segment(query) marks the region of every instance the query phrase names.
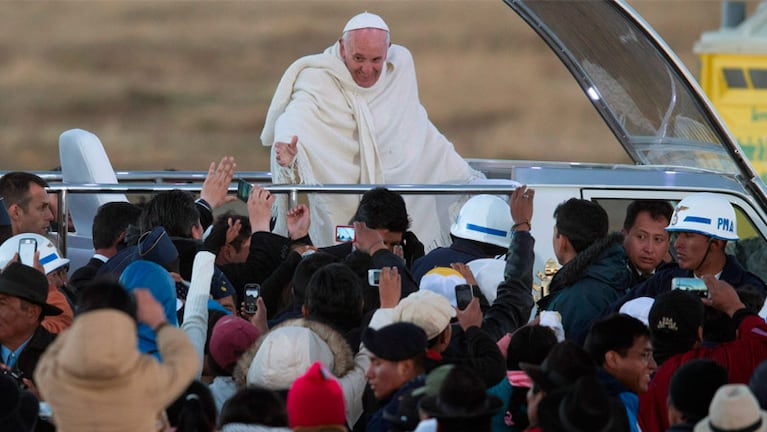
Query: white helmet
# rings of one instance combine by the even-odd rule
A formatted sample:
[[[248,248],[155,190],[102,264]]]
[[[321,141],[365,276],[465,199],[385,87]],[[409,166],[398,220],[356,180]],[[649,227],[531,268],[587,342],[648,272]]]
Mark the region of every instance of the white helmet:
[[[510,213],[510,208],[506,201],[496,195],[477,195],[468,200],[462,207],[455,221],[450,230],[451,234],[457,237],[495,245],[505,248],[509,247],[511,239],[511,229],[513,222]]]
[[[721,240],[738,240],[737,228],[735,211],[730,203],[721,196],[711,193],[696,193],[685,198],[677,204],[669,225],[666,230],[672,232],[691,232],[701,234]]]
[[[33,238],[36,242],[37,251],[39,251],[39,262],[43,265],[46,275],[59,268],[69,263],[69,259],[62,257],[58,250],[51,240],[41,235],[33,233],[21,233],[10,238],[0,245],[0,269],[4,268],[13,257],[18,252],[20,240],[24,238]]]

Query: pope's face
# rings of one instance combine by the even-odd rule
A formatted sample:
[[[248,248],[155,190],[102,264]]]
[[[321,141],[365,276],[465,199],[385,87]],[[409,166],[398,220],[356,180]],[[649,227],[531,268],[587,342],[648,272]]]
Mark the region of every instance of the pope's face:
[[[349,31],[340,41],[340,53],[355,82],[361,87],[366,88],[373,86],[377,81],[385,64],[389,45],[388,40],[388,32],[380,29],[367,28]]]

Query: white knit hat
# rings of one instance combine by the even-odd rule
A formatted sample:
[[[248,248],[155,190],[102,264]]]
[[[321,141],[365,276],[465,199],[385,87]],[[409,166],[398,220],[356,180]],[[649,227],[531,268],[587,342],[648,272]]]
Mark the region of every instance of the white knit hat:
[[[427,334],[429,340],[439,335],[450,324],[451,318],[456,317],[456,311],[445,297],[432,291],[420,290],[402,299],[394,310],[393,321],[403,321],[415,324],[422,328]]]
[[[343,30],[344,34],[348,31],[369,28],[380,29],[389,32],[389,29],[387,25],[380,16],[370,13],[366,11],[355,16],[349,20]]]

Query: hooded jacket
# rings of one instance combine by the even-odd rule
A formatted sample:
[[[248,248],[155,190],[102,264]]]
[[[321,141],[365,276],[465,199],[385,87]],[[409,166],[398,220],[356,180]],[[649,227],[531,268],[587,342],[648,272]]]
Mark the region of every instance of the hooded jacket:
[[[149,289],[153,297],[163,306],[164,314],[169,324],[178,326],[176,311],[176,296],[175,283],[168,271],[158,264],[143,260],[138,260],[127,266],[120,277],[119,282],[130,292],[137,288],[145,288]],[[162,361],[157,347],[155,331],[143,323],[138,323],[138,347],[141,352],[150,354]]]
[[[343,335],[324,324],[312,320],[298,319],[285,322],[259,338],[253,346],[241,356],[233,374],[239,388],[257,381],[258,385],[275,391],[288,390],[294,380],[305,373],[314,361],[320,361],[334,374],[342,388],[346,405],[346,416],[349,424],[355,424],[362,413],[362,397],[366,382],[365,373],[370,364],[369,353],[366,349],[362,349],[354,356]],[[303,329],[310,329],[312,334],[308,335]],[[310,358],[315,354],[322,358]]]
[[[623,236],[617,232],[597,241],[578,254],[555,274],[550,285],[550,294],[540,300],[538,304],[541,310],[558,311],[561,315],[566,338],[582,344],[591,325],[612,303],[623,296],[630,287],[631,279],[630,271],[626,266],[626,255],[622,244]]]
[[[194,349],[183,331],[171,326],[164,326],[157,332],[156,343],[164,361],[160,363],[153,357],[137,351],[136,322],[126,314],[112,309],[101,309],[84,313],[76,318],[71,328],[61,334],[42,356],[35,373],[36,382],[43,397],[51,405],[58,432],[113,431],[140,432],[156,430],[160,412],[184,391],[194,377],[198,364]]]

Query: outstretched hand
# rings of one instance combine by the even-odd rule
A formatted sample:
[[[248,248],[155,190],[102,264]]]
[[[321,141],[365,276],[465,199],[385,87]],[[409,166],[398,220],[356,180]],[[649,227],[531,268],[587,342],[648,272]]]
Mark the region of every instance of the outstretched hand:
[[[310,212],[308,207],[304,204],[300,204],[290,209],[287,214],[287,226],[289,235],[292,240],[296,240],[308,235],[310,224]]]
[[[274,144],[275,148],[275,154],[277,162],[281,166],[286,167],[293,163],[294,160],[297,153],[297,149],[298,137],[294,135],[292,138],[290,143],[282,142],[277,142]]]
[[[250,224],[253,233],[261,231],[269,232],[272,210],[272,205],[276,199],[269,191],[257,185],[254,185],[249,196],[247,203]]]
[[[229,187],[235,172],[236,165],[232,156],[224,156],[217,166],[214,161],[210,164],[208,173],[203,184],[200,197],[208,203],[211,207],[215,208],[226,202]]]
[[[520,231],[527,231],[531,229],[531,222],[533,214],[533,205],[535,190],[531,189],[528,189],[526,185],[521,185],[515,189],[511,195],[510,202],[510,210],[511,216],[515,224],[515,230]]]
[[[379,290],[380,308],[393,308],[398,304],[401,296],[401,277],[399,274],[397,266],[393,267],[382,267],[379,280]]]

